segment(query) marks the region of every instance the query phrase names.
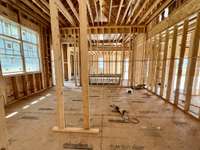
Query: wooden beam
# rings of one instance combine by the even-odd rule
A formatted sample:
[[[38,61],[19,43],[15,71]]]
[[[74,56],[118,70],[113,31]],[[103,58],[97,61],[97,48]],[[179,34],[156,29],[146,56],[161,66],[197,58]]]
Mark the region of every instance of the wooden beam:
[[[122,61],[121,74],[121,80],[120,84],[121,82],[121,86],[123,86],[124,76],[124,70],[125,66],[124,68],[125,60],[125,51],[122,51]],[[122,43],[123,49],[125,45],[123,44],[125,44],[123,40]],[[122,39],[124,39],[125,35],[124,33],[122,36]]]
[[[61,2],[60,0],[56,0],[55,2],[57,6],[57,7],[59,10],[65,17],[73,26],[76,26],[75,22],[73,18],[70,14],[65,7]]]
[[[141,14],[143,10],[144,10],[146,6],[149,2],[149,0],[145,0],[143,4],[142,5],[142,6],[136,14],[132,20],[131,24],[133,24],[136,20]]]
[[[128,20],[127,18],[126,24],[128,24],[129,23],[131,18],[133,15],[135,11],[138,7],[141,1],[142,0],[136,0],[136,2],[133,9],[132,10],[130,14]]]
[[[160,65],[162,52],[161,51],[161,37],[162,39],[161,32],[159,35],[158,46],[156,60],[156,65],[155,80],[155,91],[156,95],[158,91],[158,86],[159,72]]]
[[[91,9],[89,0],[87,0],[87,6],[89,13],[90,18],[92,22],[93,27],[94,25],[94,21],[92,11]]]
[[[15,99],[17,99],[19,96],[19,91],[17,81],[16,77],[17,78],[17,76],[15,77],[11,77],[12,81],[12,85]]]
[[[120,14],[121,10],[124,0],[121,0],[120,3],[117,15],[115,23],[116,25],[118,22],[118,21]]]
[[[134,0],[129,0],[129,2],[127,6],[122,19],[120,24],[123,24],[124,20],[127,15],[129,9],[133,1]]]
[[[166,0],[162,5],[158,7],[159,8],[155,10],[157,11],[153,13],[147,20],[146,22],[145,20],[145,24],[149,24],[152,20],[162,12],[173,0]]]
[[[108,23],[110,23],[112,11],[112,6],[113,0],[110,0],[109,15],[109,18]]]
[[[139,24],[143,22],[145,18],[146,19],[149,15],[149,14],[153,13],[153,10],[157,8],[157,7],[161,2],[161,0],[158,0],[154,1],[154,3],[149,7],[151,8],[148,8],[146,12],[139,21]]]
[[[77,46],[76,39],[76,35],[77,37],[76,30],[72,31],[74,32],[74,74],[75,86],[77,86],[77,53],[76,46],[77,48],[76,44]]]
[[[171,93],[173,87],[172,86],[173,81],[174,69],[175,71],[174,67],[175,63],[175,58],[177,43],[177,31],[178,33],[177,29],[178,31],[177,27],[178,29],[177,25],[174,26],[173,35],[172,45],[171,52],[170,63],[169,67],[167,87],[166,100],[169,101],[170,101]]]
[[[188,27],[189,21],[187,18],[184,22],[183,29],[182,38],[180,50],[180,54],[178,68],[177,78],[176,85],[175,94],[175,96],[174,100],[175,98],[174,104],[177,105],[178,105],[179,96],[180,88],[181,81],[183,69],[182,70],[183,66],[184,59],[186,48],[186,43],[187,39]]]
[[[76,10],[72,2],[70,1],[72,0],[66,0],[68,4],[70,7],[70,8],[74,14],[77,20],[80,21],[79,19],[79,15]]]
[[[103,15],[103,8],[102,10],[103,5],[102,7],[103,3],[102,5],[102,0],[99,0],[100,10],[100,20],[102,20],[102,15],[103,17],[102,13]],[[102,23],[102,22],[101,21],[101,23]]]
[[[187,2],[174,13],[173,13],[167,18],[158,24],[153,27],[155,28],[152,28],[149,32],[149,36],[155,35],[157,33],[161,32],[183,20],[187,18],[191,15],[199,11],[200,9],[200,4],[198,0],[190,0]],[[186,10],[188,11],[185,11]]]
[[[193,83],[195,72],[197,61],[198,52],[199,48],[200,29],[200,13],[198,13],[198,15],[195,29],[192,43],[191,48],[191,52],[189,58],[189,63],[187,68],[188,72],[188,76],[186,76],[186,83],[187,81],[186,88],[186,94],[184,110],[187,111],[189,111],[190,106],[191,102],[192,94]]]
[[[6,94],[5,83],[2,73],[1,64],[0,65],[0,86],[1,84],[0,89],[0,149],[4,150],[3,149],[7,150],[6,149],[8,148],[8,136],[6,124],[5,115],[5,107],[6,97],[7,99],[5,92]]]
[[[129,51],[129,47],[123,47],[125,48],[121,47],[117,47],[113,46],[115,47],[110,46],[106,46],[102,47],[104,46],[100,46],[96,47],[98,46],[93,46],[93,48],[88,50],[91,51]]]
[[[99,20],[99,16],[97,7],[96,0],[93,0],[95,8],[95,9],[97,20]],[[98,22],[98,24],[99,24],[99,23]]]
[[[82,83],[82,87],[83,105],[83,127],[84,129],[88,129],[90,128],[89,119],[89,107],[88,90],[89,83],[88,72],[88,41],[86,37],[87,37],[87,10],[86,5],[87,7],[87,2],[86,0],[82,0],[80,4],[79,2],[79,6],[80,22],[80,41],[81,59],[81,71]]]
[[[57,108],[57,125],[59,129],[63,129],[65,128],[64,111],[64,105],[63,84],[62,63],[62,57],[60,39],[59,24],[58,15],[58,11],[55,0],[50,0],[50,8],[51,22],[52,40],[54,56],[55,66],[55,70],[56,88]]]
[[[33,0],[31,1],[36,5],[45,13],[49,16],[50,14],[49,10],[46,9],[41,6],[38,2],[39,1]],[[41,2],[40,0],[39,2]],[[43,3],[42,2],[42,4],[43,4]]]
[[[163,63],[162,67],[163,66],[162,70],[162,74],[161,78],[162,76],[161,83],[160,92],[160,96],[163,97],[164,88],[165,86],[165,82],[166,68],[167,60],[168,50],[169,36],[169,31],[167,30],[166,32],[165,39],[164,52]]]
[[[88,30],[92,30],[91,33],[94,34],[96,29],[100,30],[101,31],[97,33],[100,34],[102,34],[103,28],[105,32],[103,33],[109,33],[108,31],[108,30],[112,29],[112,32],[109,32],[112,33],[129,33],[129,31],[130,27],[133,32],[134,30],[134,33],[143,33],[147,32],[145,30],[145,26],[143,25],[127,25],[123,26],[116,25],[112,26],[92,26],[88,27]],[[62,34],[68,33],[69,30],[75,29],[79,30],[79,27],[65,27],[61,29]]]
[[[49,3],[45,0],[40,0],[41,3],[43,3],[43,5],[47,6],[45,7],[49,9]]]

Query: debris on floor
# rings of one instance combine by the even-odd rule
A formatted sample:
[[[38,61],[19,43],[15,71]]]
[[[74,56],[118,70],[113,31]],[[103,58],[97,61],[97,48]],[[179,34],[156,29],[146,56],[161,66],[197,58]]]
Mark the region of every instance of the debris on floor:
[[[64,149],[67,150],[93,150],[93,149],[90,145],[86,144],[73,144],[65,143],[63,146]]]
[[[112,144],[110,146],[110,150],[144,150],[144,146],[136,145],[122,145],[114,144],[116,145]]]

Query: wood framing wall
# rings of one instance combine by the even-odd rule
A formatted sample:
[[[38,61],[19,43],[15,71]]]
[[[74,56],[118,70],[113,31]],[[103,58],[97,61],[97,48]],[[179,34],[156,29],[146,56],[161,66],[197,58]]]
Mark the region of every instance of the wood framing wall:
[[[4,76],[5,83],[6,87],[6,94],[7,96],[5,104],[9,104],[14,102],[17,100],[21,99],[39,92],[44,90],[52,86],[51,64],[50,41],[51,41],[50,36],[50,31],[49,26],[50,24],[46,21],[42,20],[41,18],[37,18],[35,13],[31,14],[26,12],[31,8],[27,8],[24,5],[23,9],[18,7],[17,5],[12,5],[9,1],[8,3],[1,1],[0,4],[0,15],[13,21],[17,23],[33,30],[37,32],[39,35],[40,42],[39,43],[40,47],[39,48],[40,50],[41,70],[40,72],[21,74]]]
[[[199,14],[200,7],[199,2],[191,0],[173,13],[165,20],[153,27],[151,25],[147,27],[147,35],[139,35],[135,38],[134,42],[133,73],[133,84],[146,84],[147,89],[162,98],[166,101],[174,105],[197,118],[200,118],[200,106],[199,102],[200,94],[200,83],[199,70],[200,58],[199,60],[200,52],[200,48],[199,44],[200,40],[200,12]],[[138,64],[136,58],[144,61]]]
[[[133,53],[133,61],[132,59],[133,63],[133,85],[135,86],[140,84],[144,84],[145,83],[144,78],[145,72],[144,74],[145,68],[144,64],[145,62],[145,44],[146,34],[140,34],[134,39],[133,44],[134,42]]]

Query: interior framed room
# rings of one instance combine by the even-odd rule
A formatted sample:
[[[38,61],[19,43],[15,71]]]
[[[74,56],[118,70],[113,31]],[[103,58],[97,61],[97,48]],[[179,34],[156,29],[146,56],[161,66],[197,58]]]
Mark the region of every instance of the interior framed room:
[[[200,129],[200,6],[200,0],[0,0],[0,150],[122,150],[200,150]]]

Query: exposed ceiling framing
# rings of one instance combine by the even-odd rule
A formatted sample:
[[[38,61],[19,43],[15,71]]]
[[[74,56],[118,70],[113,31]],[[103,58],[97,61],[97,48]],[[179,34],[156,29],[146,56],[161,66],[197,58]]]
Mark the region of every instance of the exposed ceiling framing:
[[[147,23],[145,22],[150,20],[148,19],[151,18],[155,17],[155,13],[159,7],[165,8],[172,0],[117,0],[87,0],[88,20],[89,27],[90,26],[95,26],[104,25],[102,26],[108,25],[106,26],[115,25],[142,25]],[[62,17],[63,21],[62,21],[65,25],[63,26],[70,27],[74,26],[78,27],[79,25],[79,0],[57,0],[57,4],[61,13],[64,17]],[[41,13],[40,16],[46,19],[49,19],[49,0],[23,0],[23,3],[27,5],[31,5],[28,3],[31,3],[35,5],[35,11],[36,9],[41,10],[38,12],[44,12],[43,14]],[[67,11],[62,11],[65,9]],[[10,0],[13,1],[17,1],[15,0]]]

